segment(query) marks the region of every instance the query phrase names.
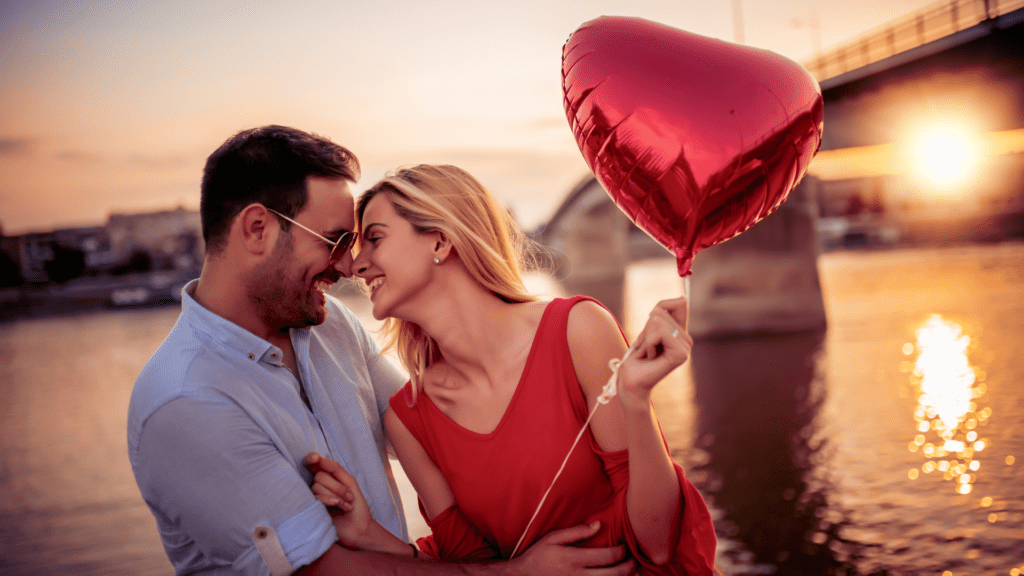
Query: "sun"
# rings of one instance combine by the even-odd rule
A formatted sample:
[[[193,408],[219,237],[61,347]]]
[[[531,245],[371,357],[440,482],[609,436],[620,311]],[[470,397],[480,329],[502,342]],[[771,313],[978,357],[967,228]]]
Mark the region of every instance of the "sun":
[[[933,125],[921,131],[912,146],[913,162],[913,171],[917,179],[929,188],[946,191],[956,191],[978,176],[977,169],[979,164],[980,150],[978,137],[969,130],[964,128],[950,125]]]

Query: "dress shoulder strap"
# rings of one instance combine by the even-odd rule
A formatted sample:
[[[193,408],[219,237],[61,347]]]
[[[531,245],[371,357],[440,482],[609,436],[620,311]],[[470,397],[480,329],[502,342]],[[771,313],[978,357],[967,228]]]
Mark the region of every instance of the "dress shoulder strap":
[[[421,402],[423,393],[421,392],[415,396],[415,404],[413,393],[413,383],[409,381],[389,399],[389,404],[395,414],[416,438],[422,442],[421,436],[423,425],[423,419],[418,408],[419,402]]]
[[[571,310],[578,303],[584,301],[592,301],[611,313],[606,306],[596,299],[592,297],[584,295],[577,295],[567,298],[558,298],[552,301],[553,312],[552,324],[552,328],[557,327],[562,334],[565,334],[568,323],[568,317]],[[625,334],[621,326],[616,318],[616,324],[625,339]]]
[[[594,298],[584,295],[575,295],[575,296],[563,298],[555,298],[551,303],[551,322],[555,324],[563,326],[567,324],[569,314],[572,308],[581,301],[592,301],[603,307],[605,306]]]

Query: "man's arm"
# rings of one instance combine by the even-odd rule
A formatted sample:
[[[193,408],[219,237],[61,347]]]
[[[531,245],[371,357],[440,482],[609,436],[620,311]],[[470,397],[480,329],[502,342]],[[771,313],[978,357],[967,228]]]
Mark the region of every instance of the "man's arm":
[[[600,528],[597,522],[589,526],[580,526],[552,532],[541,539],[522,555],[509,561],[478,563],[450,563],[417,559],[405,556],[350,550],[335,545],[313,563],[295,572],[295,576],[331,576],[365,574],[405,576],[442,576],[455,575],[478,576],[625,576],[631,573],[634,563],[630,561],[614,566],[609,565],[622,559],[623,548],[576,548],[569,544],[594,536]]]
[[[621,559],[624,548],[591,549],[570,547],[571,543],[594,536],[599,528],[599,522],[589,526],[580,526],[551,533],[532,546],[523,556],[507,562],[473,563],[449,563],[415,560],[409,555],[410,549],[401,541],[393,542],[402,551],[398,554],[384,554],[365,551],[357,552],[341,546],[334,546],[315,562],[297,574],[360,574],[367,570],[375,574],[445,575],[449,574],[486,575],[547,575],[580,574],[617,576],[630,573],[632,562],[609,568],[591,569],[587,566],[605,566]],[[364,529],[367,522],[379,527],[369,516],[369,510],[356,482],[339,463],[311,453],[304,461],[308,468],[318,474],[314,491],[320,487],[322,494],[346,501],[344,514],[359,517],[353,521]],[[363,535],[354,533],[349,539],[342,538],[342,542],[363,540]],[[344,544],[353,547],[368,548],[359,544]],[[392,541],[395,537],[384,531]]]
[[[165,404],[148,418],[140,435],[136,476],[143,498],[166,520],[161,529],[172,531],[174,540],[184,543],[182,553],[191,556],[199,555],[215,565],[229,567],[241,574],[262,575],[271,574],[267,566],[284,559],[291,568],[307,564],[320,557],[337,539],[329,514],[311,493],[300,462],[292,462],[257,423],[233,402],[217,397],[204,398],[179,398]],[[301,430],[282,429],[278,435],[291,433],[295,438],[278,437],[277,442],[307,442]]]

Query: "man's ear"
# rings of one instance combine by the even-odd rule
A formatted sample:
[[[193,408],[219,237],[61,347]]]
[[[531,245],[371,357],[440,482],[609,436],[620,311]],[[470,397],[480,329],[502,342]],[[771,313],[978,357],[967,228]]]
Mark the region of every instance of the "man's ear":
[[[443,231],[433,231],[432,233],[435,237],[434,257],[443,262],[453,253],[454,247],[449,237]]]
[[[243,209],[236,218],[232,228],[232,233],[240,242],[247,252],[254,255],[261,255],[273,248],[281,229],[277,222],[271,223],[270,220],[276,218],[266,207],[259,203],[253,203]]]

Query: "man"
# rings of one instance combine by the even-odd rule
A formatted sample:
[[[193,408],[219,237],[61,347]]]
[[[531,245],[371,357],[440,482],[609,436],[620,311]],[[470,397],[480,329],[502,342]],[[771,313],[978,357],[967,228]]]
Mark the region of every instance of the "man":
[[[338,461],[354,477],[375,518],[388,532],[409,540],[398,492],[387,457],[381,418],[390,396],[406,381],[348,309],[323,291],[349,272],[354,234],[353,198],[348,185],[358,179],[359,163],[349,151],[321,137],[283,126],[267,126],[235,134],[207,159],[201,189],[201,217],[206,250],[201,277],[185,286],[180,319],[135,382],[128,415],[128,453],[140,491],[155,516],[165,549],[177,573],[274,575],[305,574],[626,574],[630,565],[592,569],[621,559],[622,549],[578,549],[567,545],[593,535],[595,527],[579,527],[553,533],[514,562],[488,564],[444,564],[406,557],[341,548],[329,511],[310,492],[311,474],[302,461],[312,451]]]

